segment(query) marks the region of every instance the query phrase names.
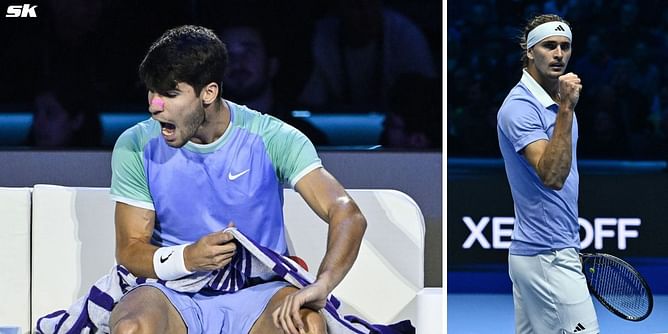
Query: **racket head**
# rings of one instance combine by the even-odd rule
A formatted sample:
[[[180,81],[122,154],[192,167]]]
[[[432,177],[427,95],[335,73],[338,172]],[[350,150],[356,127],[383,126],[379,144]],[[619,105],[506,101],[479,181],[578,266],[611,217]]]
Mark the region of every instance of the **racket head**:
[[[649,286],[645,280],[635,268],[625,261],[612,255],[603,253],[581,253],[582,267],[590,292],[598,299],[601,304],[617,316],[630,321],[642,321],[651,314],[653,307],[653,297]]]

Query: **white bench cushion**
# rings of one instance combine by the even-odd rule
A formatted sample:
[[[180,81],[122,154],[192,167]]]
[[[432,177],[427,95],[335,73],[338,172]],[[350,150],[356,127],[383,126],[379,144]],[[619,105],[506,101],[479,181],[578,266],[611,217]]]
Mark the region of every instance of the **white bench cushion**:
[[[113,266],[115,257],[114,202],[109,198],[109,188],[79,188],[48,185],[36,185],[33,190],[33,211],[32,226],[33,230],[32,297],[32,320],[33,326],[38,318],[59,309],[66,309],[78,298],[86,294],[89,288]]]
[[[30,226],[31,188],[6,188],[0,187],[0,225],[1,229],[0,238],[0,290],[0,326],[18,326],[25,330],[30,329],[30,307],[29,303],[30,289]]]

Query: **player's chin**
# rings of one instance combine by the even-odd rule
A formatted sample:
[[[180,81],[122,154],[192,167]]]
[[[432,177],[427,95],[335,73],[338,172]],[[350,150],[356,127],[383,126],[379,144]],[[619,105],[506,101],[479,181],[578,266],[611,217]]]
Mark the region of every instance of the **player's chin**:
[[[188,141],[181,139],[177,138],[169,139],[165,138],[165,143],[169,146],[173,148],[179,148],[183,147],[186,143]]]
[[[558,80],[560,76],[564,75],[564,71],[555,71],[549,70],[544,73],[545,77],[551,80]]]
[[[548,66],[548,71],[549,75],[558,77],[564,74],[566,69],[562,66],[550,66],[549,68]]]

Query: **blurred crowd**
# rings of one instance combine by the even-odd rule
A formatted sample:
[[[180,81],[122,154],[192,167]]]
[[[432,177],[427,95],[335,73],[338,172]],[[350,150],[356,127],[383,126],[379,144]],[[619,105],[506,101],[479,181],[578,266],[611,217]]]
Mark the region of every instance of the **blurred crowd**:
[[[454,156],[500,157],[496,134],[496,114],[507,93],[521,78],[519,36],[528,19],[536,14],[553,13],[561,16],[571,24],[573,33],[572,56],[566,72],[575,72],[583,80],[583,91],[576,109],[579,128],[578,155],[580,159],[614,159],[663,160],[668,158],[668,64],[664,61],[668,55],[668,8],[662,0],[556,0],[536,1],[514,0],[448,0],[447,16],[447,128],[448,154]]]
[[[228,46],[229,63],[223,84],[223,97],[283,119],[305,133],[318,145],[330,145],[324,133],[301,119],[292,117],[292,110],[333,113],[383,113],[386,120],[379,142],[391,148],[440,149],[442,140],[442,129],[433,125],[442,123],[442,4],[435,0],[408,1],[390,0],[336,0],[323,3],[303,0],[194,1],[168,2],[153,0],[138,2],[102,0],[45,0],[36,5],[37,18],[4,18],[0,23],[0,55],[2,88],[0,92],[0,112],[31,110],[34,122],[24,145],[44,147],[95,147],[100,145],[100,113],[143,111],[146,107],[146,90],[138,81],[137,68],[150,44],[169,28],[185,24],[197,24],[212,28]]]

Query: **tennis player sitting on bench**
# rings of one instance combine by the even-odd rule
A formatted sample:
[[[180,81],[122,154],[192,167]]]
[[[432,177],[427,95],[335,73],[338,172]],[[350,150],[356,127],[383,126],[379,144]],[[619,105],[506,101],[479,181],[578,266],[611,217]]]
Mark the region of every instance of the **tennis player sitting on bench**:
[[[112,311],[110,324],[113,333],[326,333],[324,318],[316,311],[325,306],[326,297],[343,278],[355,261],[367,223],[356,205],[336,179],[324,169],[310,140],[294,128],[273,117],[259,113],[221,98],[222,78],[227,60],[227,49],[211,30],[195,26],[184,26],[166,31],[150,48],[140,66],[139,73],[148,90],[149,111],[152,117],[125,131],[119,138],[113,151],[111,194],[116,203],[116,259],[136,276],[173,280],[197,271],[211,271],[224,267],[236,252],[230,234],[221,232],[231,222],[247,236],[280,254],[287,254],[282,212],[282,183],[288,183],[298,191],[312,209],[329,224],[327,249],[314,283],[299,291],[282,281],[261,282],[236,292],[223,295],[204,290],[195,294],[178,293],[158,284],[141,285],[125,295]]]

